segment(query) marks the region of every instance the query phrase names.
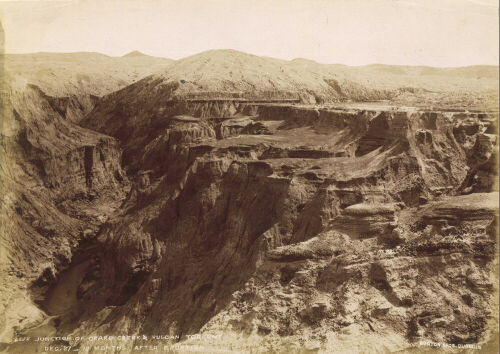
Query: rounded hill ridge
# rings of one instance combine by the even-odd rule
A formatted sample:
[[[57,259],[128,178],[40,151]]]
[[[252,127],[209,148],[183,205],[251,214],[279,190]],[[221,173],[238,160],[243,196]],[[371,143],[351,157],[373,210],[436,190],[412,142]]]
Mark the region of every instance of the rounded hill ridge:
[[[170,98],[195,98],[199,99],[230,98],[262,99],[266,100],[297,99],[305,103],[316,103],[349,100],[368,100],[391,99],[401,88],[424,89],[430,91],[450,92],[494,90],[498,68],[492,67],[488,70],[474,67],[450,69],[382,65],[373,65],[356,67],[334,64],[321,64],[311,60],[303,59],[285,60],[259,56],[230,49],[220,49],[207,51],[181,59],[170,65],[143,82],[148,85],[171,86]]]

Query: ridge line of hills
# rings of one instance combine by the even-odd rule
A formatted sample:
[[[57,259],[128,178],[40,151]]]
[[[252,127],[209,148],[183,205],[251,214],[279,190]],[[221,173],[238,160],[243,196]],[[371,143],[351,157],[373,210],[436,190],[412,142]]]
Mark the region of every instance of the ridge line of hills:
[[[412,68],[429,68],[441,70],[457,70],[469,68],[498,68],[500,65],[482,64],[476,64],[457,66],[444,66],[422,65],[392,64],[378,62],[359,65],[353,65],[341,63],[326,63],[303,57],[298,57],[291,59],[276,58],[271,56],[259,55],[254,54],[232,49],[210,49],[176,59],[166,57],[147,54],[138,50],[133,50],[122,55],[110,55],[95,51],[79,51],[57,52],[43,51],[24,53],[3,53],[3,55],[9,57],[23,56],[46,55],[60,56],[69,55],[87,55],[91,54],[113,58],[122,58],[145,57],[162,59],[174,62],[205,53],[214,52],[229,52],[240,53],[273,60],[278,60],[286,62],[297,62],[312,63],[316,65],[329,65],[351,67],[359,68],[362,67],[389,67]]]
[[[341,64],[322,64],[306,59],[285,60],[259,56],[230,49],[206,51],[177,60],[155,57],[134,50],[118,58],[92,52],[59,53],[8,54],[4,56],[4,70],[3,91],[7,88],[22,90],[28,84],[38,86],[46,95],[54,97],[85,96],[90,95],[102,97],[135,84],[130,90],[147,100],[161,91],[161,100],[244,98],[254,100],[297,100],[304,104],[321,104],[335,102],[391,101],[398,104],[432,106],[437,103],[455,106],[465,106],[498,109],[498,78],[499,68],[494,66],[473,66],[458,68],[437,68],[422,66],[410,66],[375,64],[363,66],[349,66]]]

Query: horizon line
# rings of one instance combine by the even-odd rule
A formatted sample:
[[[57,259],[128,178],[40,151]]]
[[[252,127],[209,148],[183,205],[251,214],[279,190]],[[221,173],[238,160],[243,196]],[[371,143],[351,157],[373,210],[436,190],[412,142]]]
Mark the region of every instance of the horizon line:
[[[233,51],[254,56],[279,60],[283,60],[289,62],[296,60],[307,60],[322,65],[340,65],[352,67],[361,67],[378,65],[387,66],[416,67],[421,67],[445,69],[450,69],[485,66],[494,67],[500,67],[500,62],[495,64],[473,64],[457,66],[444,66],[424,64],[400,64],[380,63],[382,62],[357,65],[354,65],[342,63],[327,63],[319,62],[313,59],[301,57],[296,57],[292,59],[279,58],[265,55],[259,55],[230,48],[219,48],[217,49],[208,49],[176,59],[162,56],[148,54],[136,49],[128,51],[122,55],[113,55],[107,54],[97,51],[53,51],[17,52],[2,52],[0,55],[19,55],[42,54],[69,54],[90,53],[97,54],[113,58],[121,58],[133,52],[137,52],[145,56],[175,61],[179,61],[192,56],[211,51]]]

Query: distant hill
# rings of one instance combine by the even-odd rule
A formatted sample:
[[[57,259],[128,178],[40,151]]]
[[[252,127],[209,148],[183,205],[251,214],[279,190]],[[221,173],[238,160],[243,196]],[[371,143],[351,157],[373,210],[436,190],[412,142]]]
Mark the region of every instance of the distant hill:
[[[58,110],[69,120],[77,122],[93,108],[98,98],[127,86],[155,72],[163,69],[172,63],[172,59],[150,57],[146,55],[123,57],[112,57],[98,53],[85,52],[69,53],[46,53],[42,52],[30,54],[9,54],[2,57],[4,71],[0,75],[2,80],[0,89],[6,101],[10,99],[17,110],[21,109],[18,105],[23,105],[22,101],[14,99],[16,93],[22,94],[35,92],[37,96],[44,95],[53,102],[57,102]]]
[[[4,56],[5,83],[14,88],[22,88],[27,84],[36,85],[47,94],[53,96],[63,96],[85,94],[101,96],[121,88],[157,71],[161,70],[172,63],[171,59],[153,57],[145,55],[134,55],[122,57],[113,57],[98,53],[88,52],[62,53],[49,53],[41,52],[30,54],[8,54]]]
[[[139,51],[135,50],[135,51],[130,52],[122,56],[123,57],[134,57],[149,56]]]
[[[5,77],[12,87],[22,86],[28,83],[39,86],[45,93],[55,96],[84,93],[101,96],[124,87],[149,75],[154,74],[145,81],[149,85],[173,86],[172,97],[198,97],[297,98],[309,103],[348,100],[361,101],[393,98],[398,89],[453,93],[469,93],[494,92],[498,90],[498,66],[474,66],[455,68],[440,68],[420,66],[406,66],[377,64],[353,67],[339,64],[321,64],[311,60],[300,58],[289,61],[253,55],[233,50],[211,50],[175,61],[171,59],[150,56],[138,51],[133,51],[121,57],[113,57],[93,52],[57,53],[10,54],[4,56]]]
[[[335,64],[322,64],[306,59],[297,59],[290,61],[257,56],[233,50],[210,50],[177,61],[144,81],[141,85],[172,85],[172,97],[214,98],[233,97],[259,98],[261,99],[298,98],[302,101],[312,103],[345,100],[361,101],[366,100],[389,99],[394,97],[396,90],[409,88],[437,92],[450,92],[463,93],[496,91],[498,82],[498,66],[475,66],[459,68],[441,68],[381,65],[377,64],[357,67]]]
[[[181,59],[168,68],[148,78],[147,82],[153,82],[157,85],[172,85],[177,87],[172,93],[172,97],[216,98],[233,97],[263,99],[283,99],[298,98],[306,102],[314,102],[324,100],[340,100],[352,94],[357,99],[378,99],[379,93],[361,86],[354,82],[337,74],[334,70],[326,70],[326,66],[309,61],[304,62],[288,61],[277,59],[257,56],[233,50],[211,50]]]

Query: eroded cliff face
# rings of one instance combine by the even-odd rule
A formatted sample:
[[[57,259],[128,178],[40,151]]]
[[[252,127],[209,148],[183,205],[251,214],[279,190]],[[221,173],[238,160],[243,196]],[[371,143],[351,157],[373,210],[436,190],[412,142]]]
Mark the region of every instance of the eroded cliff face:
[[[144,56],[137,58],[114,58],[95,53],[36,53],[38,54],[1,55],[1,148],[0,152],[2,200],[1,212],[2,222],[2,245],[1,249],[2,275],[8,285],[2,295],[1,341],[9,341],[18,327],[25,328],[45,315],[36,308],[26,289],[36,282],[34,299],[38,301],[61,270],[67,267],[81,241],[94,233],[120,203],[128,189],[128,180],[121,167],[121,151],[116,140],[108,136],[82,128],[74,124],[91,111],[101,96],[125,86],[169,64],[171,60]]]
[[[77,347],[80,352],[89,352],[95,344],[108,346],[108,352],[129,352],[133,345],[166,344],[168,340],[155,341],[151,335],[170,335],[186,345],[202,345],[205,351],[216,349],[247,351],[249,345],[257,352],[316,350],[326,352],[360,352],[369,347],[378,352],[408,350],[419,340],[458,344],[480,343],[487,351],[498,330],[497,230],[498,206],[496,112],[431,111],[412,108],[364,108],[302,105],[283,97],[245,98],[182,97],[174,94],[181,83],[166,83],[153,76],[95,101],[88,109],[74,110],[79,117],[68,119],[67,101],[48,94],[38,86],[3,92],[2,163],[2,231],[2,258],[2,271],[10,285],[2,294],[1,338],[8,353],[42,350],[45,344],[13,342],[19,336],[72,335],[56,343]],[[76,336],[131,335],[147,335],[149,339],[132,342],[76,340]]]
[[[101,130],[120,139],[125,152],[124,165],[134,183],[119,212],[109,219],[94,238],[99,250],[98,272],[84,278],[78,287],[82,309],[78,321],[62,316],[61,328],[71,328],[77,334],[168,334],[182,338],[198,333],[223,336],[226,347],[244,351],[247,344],[256,345],[263,351],[307,348],[332,351],[355,347],[360,334],[379,350],[404,350],[420,339],[450,343],[487,343],[495,333],[495,306],[492,302],[499,286],[495,280],[496,248],[497,188],[486,165],[495,163],[496,136],[485,133],[489,125],[486,115],[408,110],[334,110],[257,103],[240,105],[228,116],[205,116],[202,109],[166,113],[154,133],[140,128],[130,131],[107,124]],[[190,339],[185,343],[218,346],[220,341]],[[254,124],[262,128],[257,134],[244,128]]]
[[[125,197],[128,181],[121,167],[121,152],[115,139],[74,125],[54,107],[50,98],[37,86],[27,86],[24,91],[9,87],[2,92],[2,140],[1,150],[2,205],[1,264],[2,277],[6,285],[2,292],[2,342],[11,342],[19,329],[32,327],[47,317],[38,307],[37,303],[43,302],[48,289],[62,270],[68,267],[75,252],[85,238],[94,233]]]

